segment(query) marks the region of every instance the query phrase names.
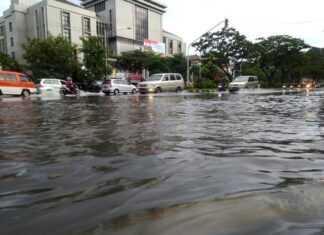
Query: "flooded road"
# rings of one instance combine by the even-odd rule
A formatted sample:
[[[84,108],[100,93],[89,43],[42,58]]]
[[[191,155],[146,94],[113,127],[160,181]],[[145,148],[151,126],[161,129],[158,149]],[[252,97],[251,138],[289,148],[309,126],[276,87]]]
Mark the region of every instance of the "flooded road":
[[[0,100],[0,234],[161,234],[165,235],[194,234],[323,234],[324,228],[324,91],[313,91],[308,94],[304,92],[289,94],[263,92],[234,94],[174,94],[107,96],[47,99],[35,98],[28,99],[8,98]]]

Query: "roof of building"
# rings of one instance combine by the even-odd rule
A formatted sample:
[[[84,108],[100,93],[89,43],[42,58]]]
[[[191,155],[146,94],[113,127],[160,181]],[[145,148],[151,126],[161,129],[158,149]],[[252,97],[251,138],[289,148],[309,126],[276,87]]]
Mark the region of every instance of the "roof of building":
[[[201,59],[201,57],[197,55],[190,55],[188,56],[190,61],[200,61]]]
[[[174,37],[181,41],[183,40],[181,37],[175,34],[169,32],[165,30],[163,30],[163,34],[169,34],[169,35]]]
[[[67,4],[73,6],[78,7],[84,9],[82,6],[75,4],[67,0],[55,0],[55,1]]]

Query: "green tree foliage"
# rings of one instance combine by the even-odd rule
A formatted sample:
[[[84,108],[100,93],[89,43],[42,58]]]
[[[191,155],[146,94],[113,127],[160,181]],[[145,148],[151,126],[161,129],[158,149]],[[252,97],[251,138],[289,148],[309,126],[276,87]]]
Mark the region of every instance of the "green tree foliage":
[[[169,70],[168,66],[167,61],[165,58],[161,57],[161,55],[153,52],[149,52],[145,51],[136,50],[134,51],[121,53],[123,54],[117,58],[117,67],[120,69],[131,72],[137,72],[141,73],[143,69],[149,70],[151,74],[152,73],[162,72],[166,72]]]
[[[165,59],[167,59],[169,68],[168,67],[169,72],[171,72],[180,73],[184,78],[186,77],[187,65],[186,57],[182,54],[176,54],[174,55]]]
[[[302,74],[303,76],[312,78],[319,82],[319,81],[324,80],[324,53],[323,49],[316,48],[312,48],[312,49],[305,53],[306,61],[306,62],[303,67]]]
[[[303,40],[299,39],[286,35],[280,35],[276,36],[271,36],[267,38],[259,38],[254,48],[255,50],[255,61],[259,63],[260,67],[266,76],[270,87],[271,85],[276,73],[280,73],[282,83],[293,80],[298,76],[298,72],[296,69],[300,68],[305,62],[304,57],[302,51],[308,47]]]
[[[247,40],[245,36],[240,34],[238,31],[233,28],[224,27],[219,31],[211,33],[211,32],[204,34],[199,41],[193,44],[196,49],[201,52],[203,57],[207,58],[211,56],[214,60],[215,65],[223,72],[230,81],[233,79],[234,74],[235,70],[239,67],[243,60],[248,58],[250,51],[251,51],[252,43]]]
[[[28,63],[27,67],[32,73],[35,78],[46,77],[50,77],[65,78],[72,75],[76,69],[80,66],[77,60],[77,51],[76,46],[72,45],[68,40],[62,37],[57,37],[49,36],[46,40],[34,39],[28,39],[27,43],[23,47],[25,51],[23,57],[26,61]]]
[[[3,70],[5,70],[21,72],[23,71],[23,66],[20,64],[15,60],[8,55],[4,53],[0,52],[0,64]]]
[[[83,63],[86,68],[86,72],[87,78],[88,80],[99,79],[100,79],[106,74],[108,75],[112,73],[112,68],[108,63],[106,68],[106,60],[105,62],[106,56],[106,49],[104,45],[102,45],[102,42],[100,37],[90,36],[92,37],[86,38],[88,39],[82,38],[81,38],[83,45],[81,52],[83,52],[84,57],[83,59]]]

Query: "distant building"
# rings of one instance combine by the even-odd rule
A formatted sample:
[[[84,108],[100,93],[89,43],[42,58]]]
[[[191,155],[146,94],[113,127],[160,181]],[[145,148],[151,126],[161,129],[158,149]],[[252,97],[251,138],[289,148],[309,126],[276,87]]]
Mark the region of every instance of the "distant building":
[[[175,54],[180,54],[180,53],[185,55],[186,53],[186,44],[184,43],[182,38],[176,35],[166,31],[163,31],[163,43],[165,43],[166,47],[166,54],[172,55]]]
[[[19,61],[22,61],[23,49],[22,45],[26,43],[28,37],[33,38],[45,39],[50,35],[56,36],[60,35],[68,39],[72,43],[81,46],[81,37],[98,36],[102,36],[102,43],[108,45],[109,53],[118,55],[125,51],[144,50],[144,40],[153,41],[160,45],[164,42],[165,54],[175,54],[180,52],[185,54],[185,45],[180,37],[170,33],[163,31],[162,20],[163,15],[166,11],[166,6],[156,1],[150,0],[81,0],[81,6],[72,3],[67,0],[43,0],[37,3],[33,0],[11,0],[11,5],[3,14],[0,18],[0,51],[6,53]]]

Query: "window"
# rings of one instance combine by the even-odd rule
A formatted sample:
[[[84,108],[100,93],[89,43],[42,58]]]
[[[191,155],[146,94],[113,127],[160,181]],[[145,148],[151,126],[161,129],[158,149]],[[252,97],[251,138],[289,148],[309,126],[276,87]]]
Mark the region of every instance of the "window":
[[[63,27],[66,28],[70,28],[70,14],[66,12],[63,12],[62,17],[63,15]]]
[[[63,37],[67,39],[67,40],[71,42],[71,33],[70,29],[64,29],[63,32]]]
[[[83,18],[83,27],[84,37],[87,38],[90,36],[91,36],[90,22],[90,18]]]
[[[12,52],[11,55],[12,58],[15,59],[15,52]]]
[[[177,46],[178,52],[179,53],[183,52],[182,51],[182,43],[180,42],[178,42],[178,48]]]
[[[54,85],[61,85],[59,80],[55,79],[51,79],[53,80],[50,80],[50,83]]]
[[[176,75],[177,80],[181,80],[181,76],[180,75]]]
[[[66,12],[64,12],[62,13],[62,17],[63,33],[63,37],[67,39],[67,40],[71,42],[71,37],[70,20],[70,13]]]
[[[169,54],[173,54],[173,41],[171,40],[169,40]]]
[[[45,14],[44,7],[41,8],[42,12],[42,22],[43,36],[44,40],[46,37],[46,33],[45,18]]]
[[[171,82],[172,81],[176,80],[175,75],[171,74],[170,77]]]
[[[5,78],[4,74],[0,74],[0,81],[4,81],[5,79]]]
[[[99,22],[97,22],[97,35],[101,37],[102,45],[107,45],[107,42],[105,42],[105,36],[107,36],[107,34],[105,32],[106,29],[105,29],[107,26],[107,24]]]
[[[28,77],[24,76],[20,76],[20,81],[23,82],[29,82],[29,81]]]
[[[16,75],[12,74],[6,74],[5,80],[10,81],[16,81]]]
[[[97,4],[95,4],[95,12],[100,12],[105,10],[105,1],[101,2]]]
[[[9,32],[12,32],[13,31],[12,22],[9,22]]]
[[[35,16],[36,30],[36,37],[39,38],[40,38],[39,25],[38,15],[38,11],[36,9],[35,11]]]
[[[10,43],[11,47],[14,47],[14,38],[12,36],[10,39]]]
[[[112,10],[109,10],[109,23],[108,30],[112,35],[112,20],[113,22]]]
[[[136,32],[136,37],[135,39],[142,42],[143,40],[148,38],[148,10],[144,8],[137,6],[135,8],[135,23],[136,29],[135,34]]]
[[[6,48],[5,33],[5,26],[1,26],[0,29],[0,51],[2,52],[6,52]]]

